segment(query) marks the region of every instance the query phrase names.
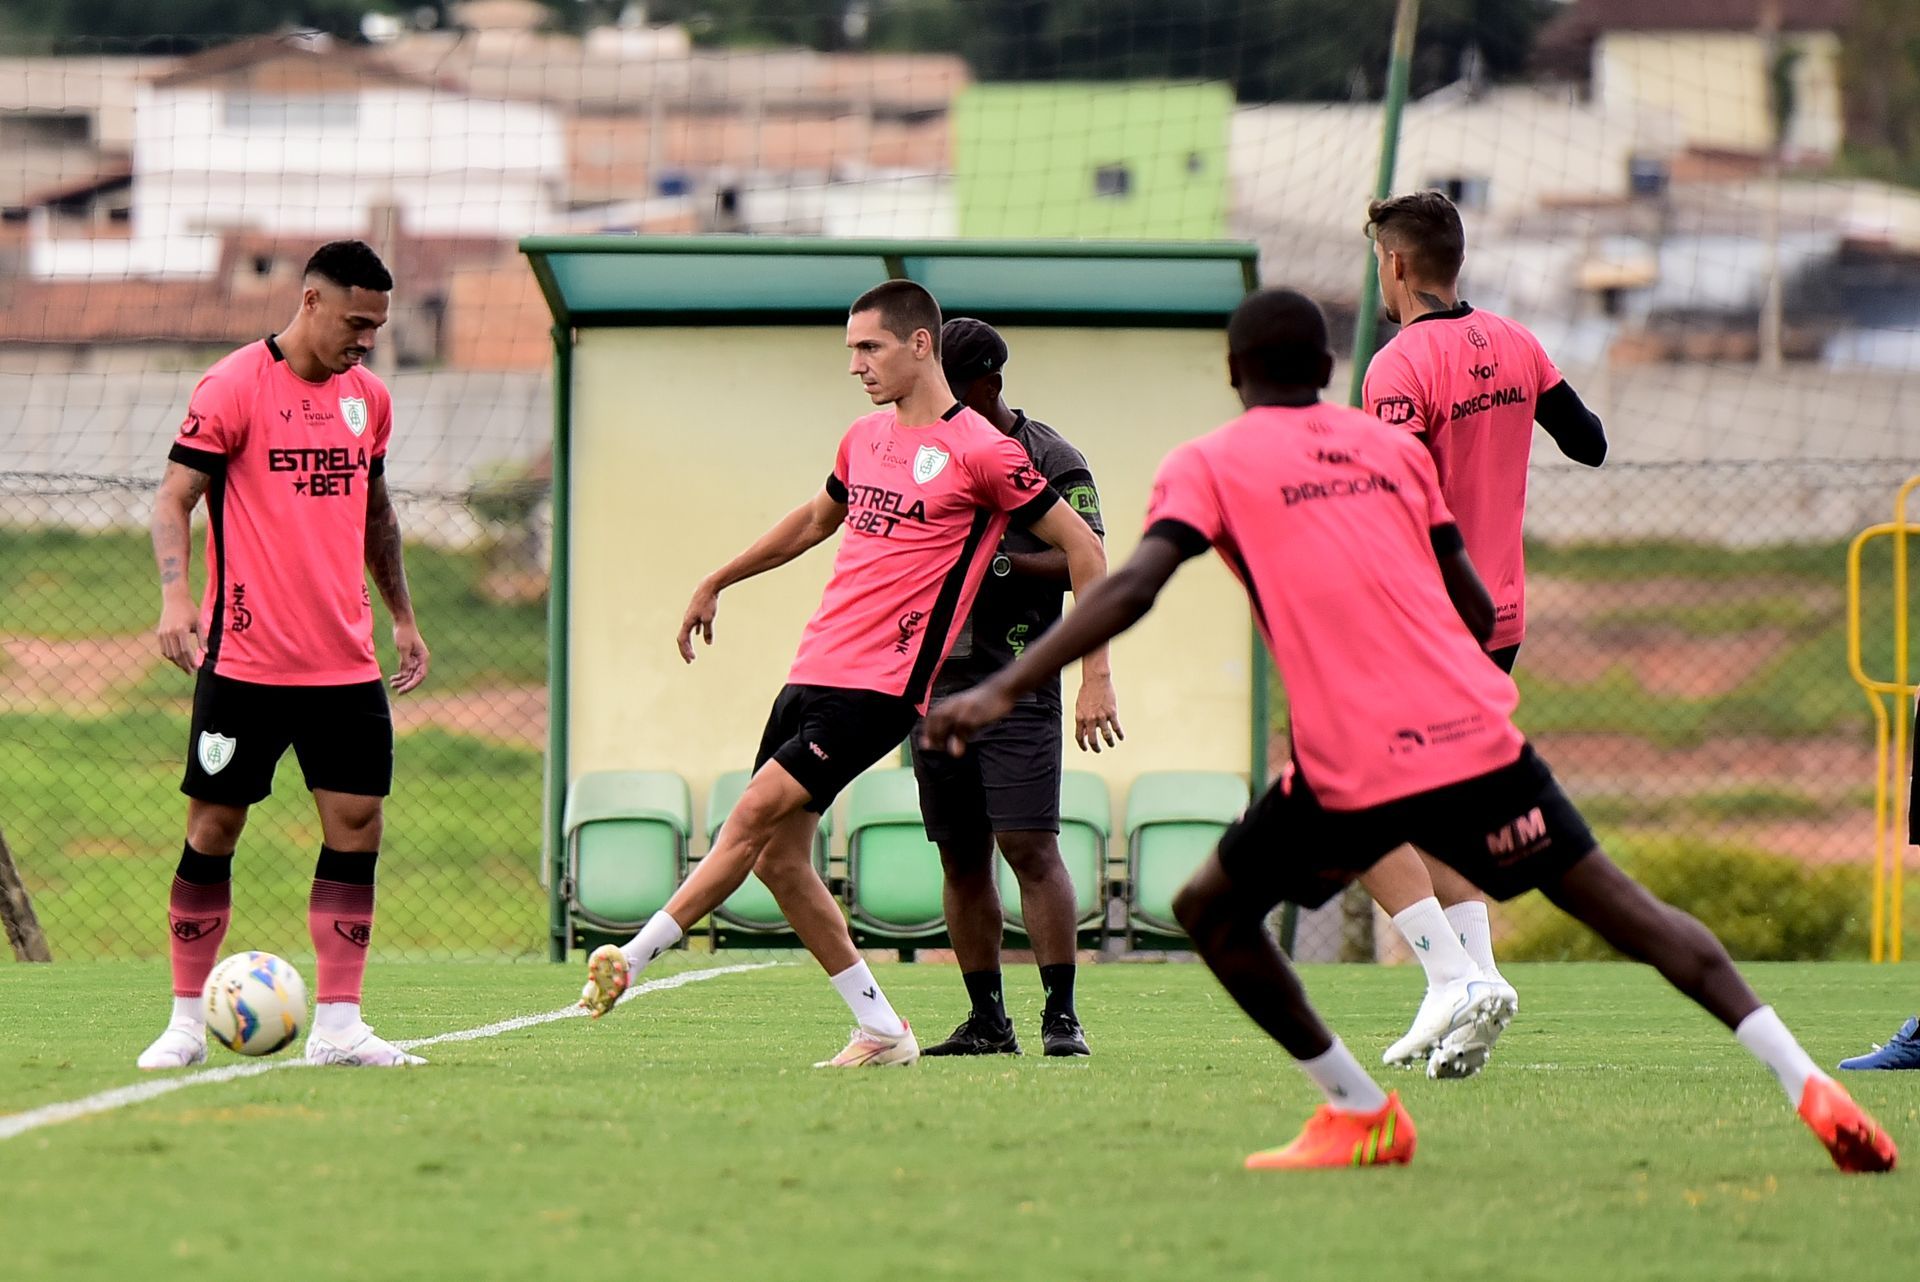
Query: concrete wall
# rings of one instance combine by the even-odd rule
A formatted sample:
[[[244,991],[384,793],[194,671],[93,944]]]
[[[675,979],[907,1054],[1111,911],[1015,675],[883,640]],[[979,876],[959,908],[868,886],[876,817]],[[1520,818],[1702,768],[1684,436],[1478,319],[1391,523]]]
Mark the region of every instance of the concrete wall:
[[[672,643],[694,583],[815,492],[827,473],[844,426],[870,407],[844,369],[843,334],[836,328],[730,330],[722,343],[713,330],[590,331],[582,335],[576,363],[572,770],[670,767],[694,783],[697,806],[717,773],[750,765],[766,716],[830,570],[831,546],[731,590],[722,597],[713,646],[687,669]],[[1167,449],[1232,415],[1218,334],[1187,331],[1080,332],[1008,330],[1010,398],[1065,432],[1088,455],[1103,492],[1113,558],[1125,557],[1136,542],[1154,468]],[[1184,568],[1154,615],[1116,645],[1113,665],[1127,741],[1116,753],[1069,754],[1069,765],[1107,775],[1118,800],[1137,772],[1170,767],[1247,771],[1250,751],[1250,626],[1243,595],[1211,557]],[[1068,673],[1066,699],[1070,709],[1078,674]]]

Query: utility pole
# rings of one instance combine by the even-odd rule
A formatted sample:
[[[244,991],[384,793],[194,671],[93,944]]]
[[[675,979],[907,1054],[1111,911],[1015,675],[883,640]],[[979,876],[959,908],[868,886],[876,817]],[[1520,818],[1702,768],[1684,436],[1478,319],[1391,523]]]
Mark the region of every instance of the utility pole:
[[[1759,362],[1766,371],[1779,371],[1783,363],[1784,285],[1781,266],[1782,155],[1788,104],[1776,78],[1780,67],[1781,0],[1760,0],[1757,33],[1762,43],[1763,72],[1767,89],[1770,136],[1765,161],[1767,280],[1759,321]]]

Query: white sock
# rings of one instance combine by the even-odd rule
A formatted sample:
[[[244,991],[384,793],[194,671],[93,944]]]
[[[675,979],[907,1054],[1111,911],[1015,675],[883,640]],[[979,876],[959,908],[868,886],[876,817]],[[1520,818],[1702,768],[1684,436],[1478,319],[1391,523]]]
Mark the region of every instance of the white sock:
[[[1483,974],[1491,978],[1500,978],[1492,949],[1490,921],[1486,903],[1479,900],[1468,900],[1445,908],[1444,914],[1448,923],[1454,930],[1468,955]]]
[[[351,1031],[362,1023],[360,1002],[315,1003],[314,1031],[327,1035]]]
[[[1477,978],[1479,969],[1463,947],[1457,934],[1435,897],[1430,896],[1407,907],[1391,919],[1406,940],[1425,971],[1429,987],[1438,987],[1456,980]]]
[[[885,1036],[898,1036],[906,1031],[906,1026],[882,992],[867,963],[863,960],[844,971],[831,977],[831,981],[862,1027]]]
[[[663,909],[655,913],[638,933],[620,949],[630,964],[630,975],[637,975],[662,953],[680,941],[683,934],[681,927],[673,917]]]
[[[173,1000],[171,1024],[192,1024],[203,1030],[205,1021],[202,999],[198,996],[181,997],[176,995]]]
[[[1809,1078],[1825,1077],[1770,1006],[1762,1006],[1745,1018],[1734,1031],[1739,1043],[1770,1069],[1779,1081],[1792,1105],[1797,1109]]]
[[[1387,1096],[1337,1037],[1327,1051],[1314,1059],[1297,1061],[1299,1066],[1321,1089],[1329,1105],[1337,1111],[1365,1114],[1377,1112],[1387,1104]]]

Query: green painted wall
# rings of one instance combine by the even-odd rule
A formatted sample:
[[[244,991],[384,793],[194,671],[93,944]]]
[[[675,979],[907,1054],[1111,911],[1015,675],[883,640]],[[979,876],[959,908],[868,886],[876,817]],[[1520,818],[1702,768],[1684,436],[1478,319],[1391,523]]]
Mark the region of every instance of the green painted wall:
[[[1217,239],[1226,236],[1228,130],[1234,100],[1228,87],[1220,84],[1091,84],[973,85],[958,97],[953,112],[960,233],[967,237]],[[1126,171],[1125,194],[1098,195],[1096,173],[1107,167]]]

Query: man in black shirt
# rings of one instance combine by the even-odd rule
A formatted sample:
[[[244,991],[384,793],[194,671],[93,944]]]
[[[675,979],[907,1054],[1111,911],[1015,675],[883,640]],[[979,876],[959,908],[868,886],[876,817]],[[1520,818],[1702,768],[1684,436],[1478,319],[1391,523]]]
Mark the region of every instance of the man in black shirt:
[[[945,876],[944,915],[972,1005],[968,1016],[945,1042],[924,1048],[922,1055],[1019,1054],[1020,1048],[1003,1001],[1000,965],[1003,913],[993,862],[996,843],[1020,883],[1023,924],[1033,946],[1045,996],[1041,1036],[1047,1056],[1089,1055],[1074,1005],[1076,896],[1058,847],[1063,740],[1061,688],[1057,677],[971,743],[963,758],[914,747],[914,763],[926,831],[940,849]],[[1024,530],[1008,529],[969,618],[935,684],[935,701],[971,687],[1005,667],[1062,616],[1064,591],[1070,587],[1063,556]],[[1082,454],[1051,428],[1007,406],[1002,393],[1008,346],[995,329],[973,318],[948,320],[941,334],[942,361],[952,393],[1024,447],[1035,467],[1095,532],[1104,536],[1095,481]],[[1110,673],[1103,650],[1087,657],[1076,707],[1076,739],[1084,750],[1115,745],[1121,736]]]

